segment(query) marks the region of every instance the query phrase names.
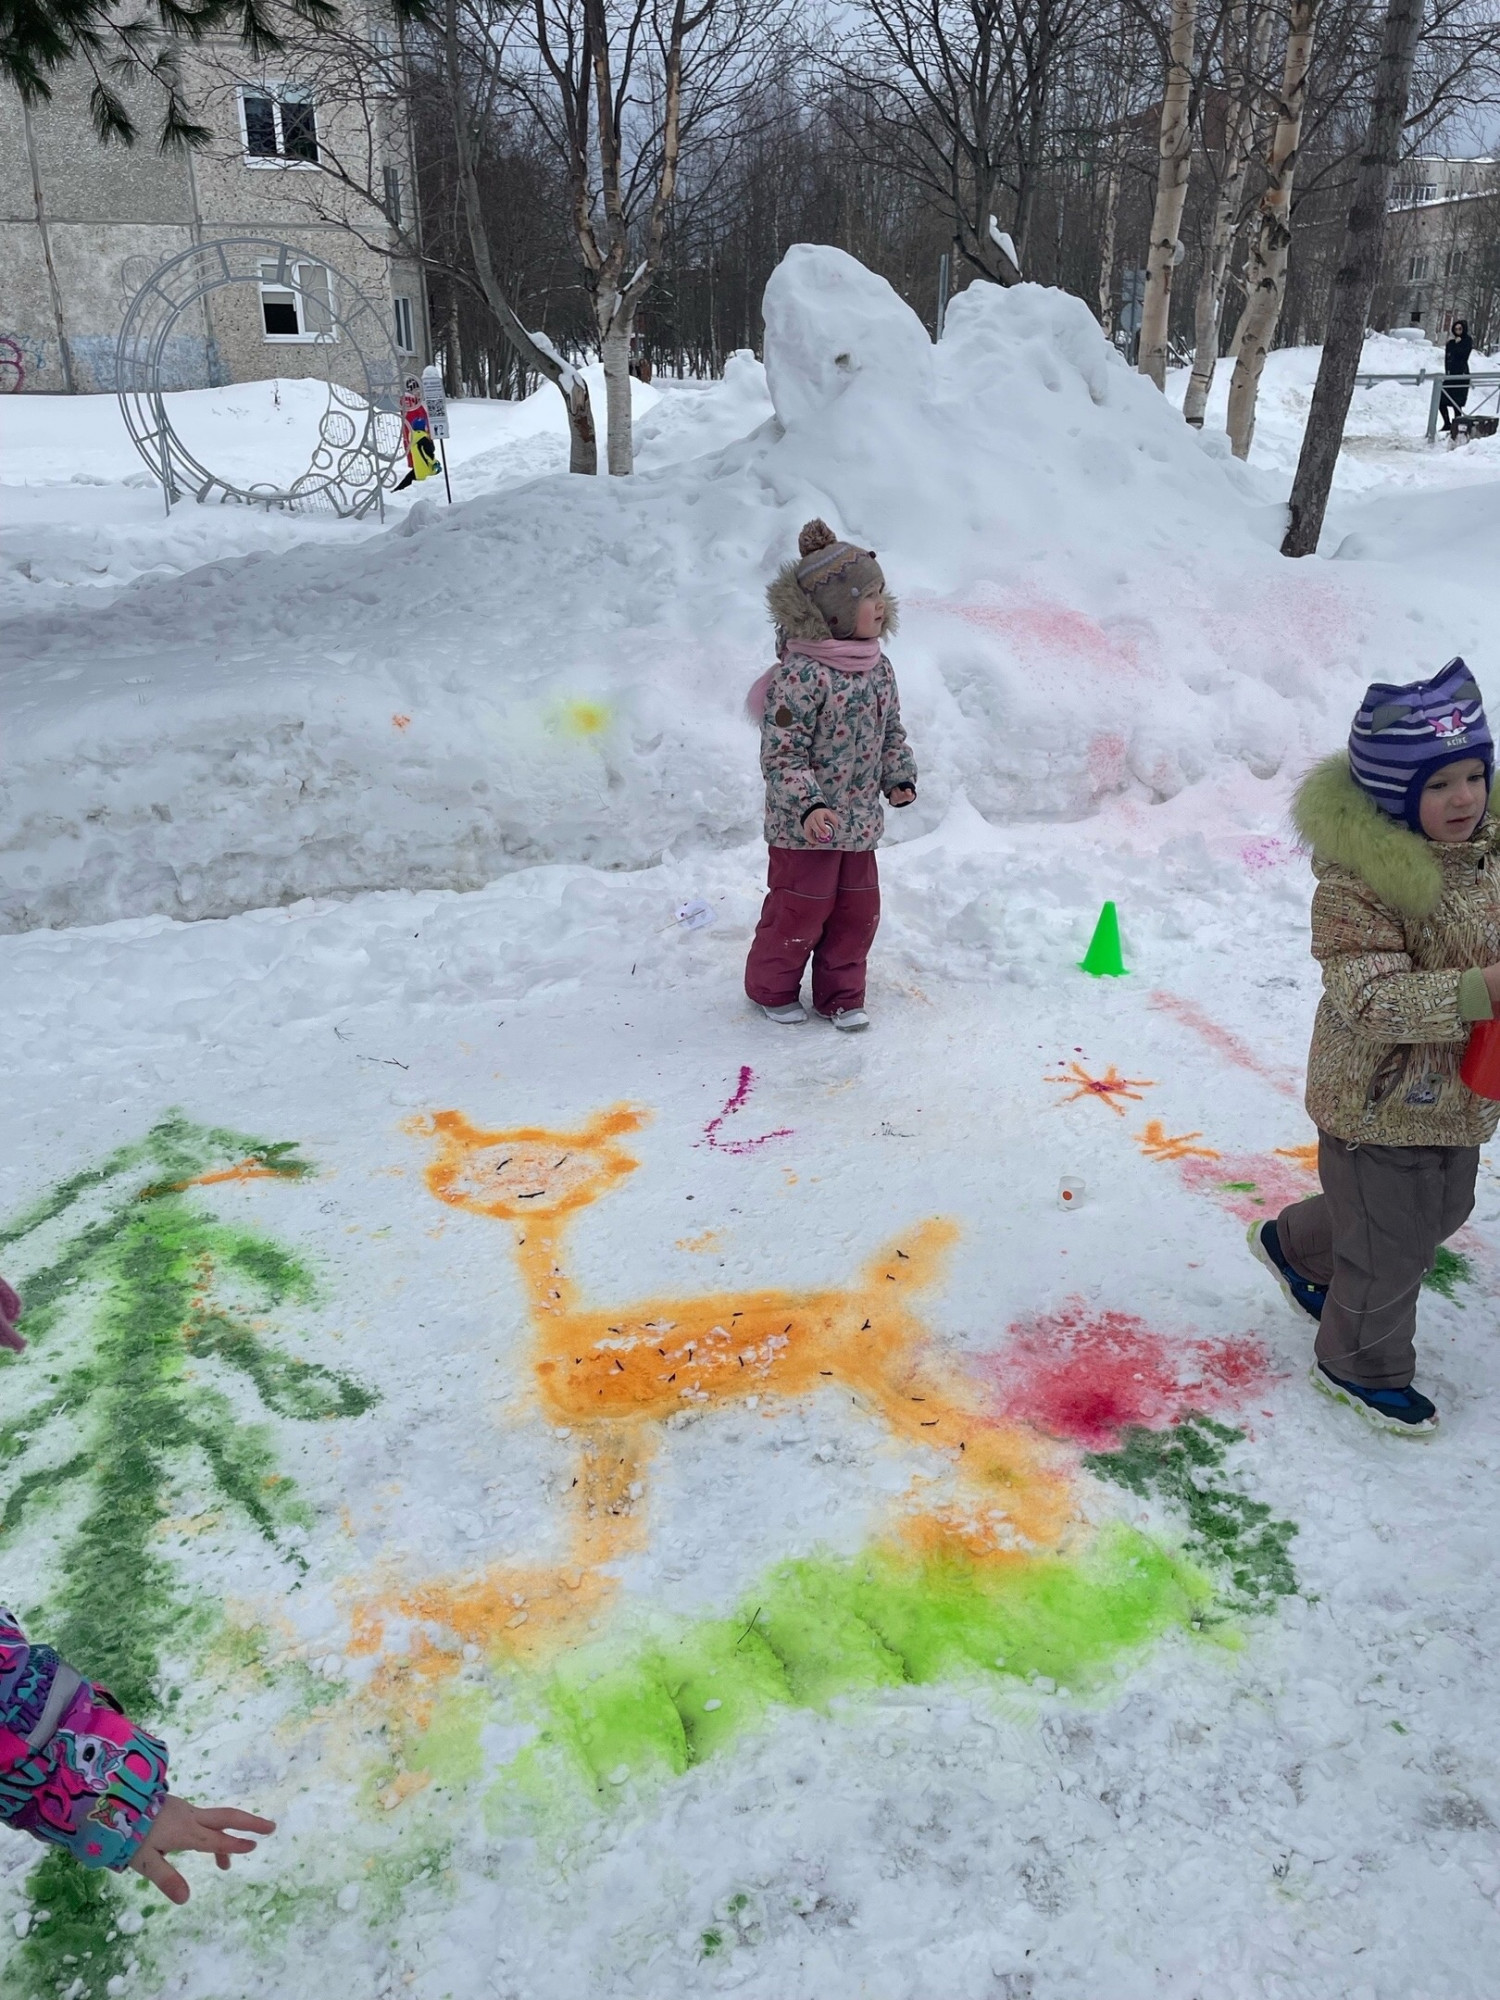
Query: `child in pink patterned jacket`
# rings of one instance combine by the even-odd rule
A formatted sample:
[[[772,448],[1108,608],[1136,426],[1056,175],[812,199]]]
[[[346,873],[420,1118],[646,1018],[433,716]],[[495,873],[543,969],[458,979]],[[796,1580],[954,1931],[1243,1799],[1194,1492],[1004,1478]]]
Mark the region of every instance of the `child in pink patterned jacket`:
[[[168,1792],[166,1745],[130,1721],[107,1691],[64,1662],[50,1646],[29,1645],[13,1615],[0,1606],[0,1820],[65,1849],[86,1868],[135,1869],[178,1904],[188,1901],[189,1885],[165,1856],[188,1849],[213,1853],[220,1868],[229,1868],[231,1855],[254,1852],[254,1841],[235,1838],[232,1830],[267,1835],[275,1823],[237,1809],[201,1809]],[[22,1302],[0,1278],[0,1345],[19,1351],[26,1344],[16,1329]]]
[[[765,835],[769,848],[768,893],[746,966],[746,994],[776,1023],[805,1021],[799,987],[811,955],[813,1009],[844,1031],[865,1029],[866,960],[879,922],[879,887],[875,851],[884,827],[882,794],[898,809],[915,799],[917,769],[902,726],[896,681],[880,639],[895,628],[895,605],[874,552],[840,541],[817,519],[799,534],[800,561],[786,564],[766,592],[777,630],[778,664],[751,689],[750,707],[761,723],[761,767],[766,783]]]

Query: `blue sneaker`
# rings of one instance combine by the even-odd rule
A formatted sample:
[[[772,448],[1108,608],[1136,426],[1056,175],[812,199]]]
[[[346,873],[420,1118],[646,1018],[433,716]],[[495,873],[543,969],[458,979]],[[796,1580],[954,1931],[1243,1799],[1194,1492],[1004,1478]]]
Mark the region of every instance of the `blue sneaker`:
[[[1335,1378],[1320,1364],[1315,1364],[1310,1375],[1313,1385],[1335,1400],[1353,1408],[1378,1428],[1409,1436],[1432,1434],[1438,1427],[1437,1412],[1432,1402],[1413,1388],[1372,1388]]]
[[[1285,1258],[1280,1247],[1276,1224],[1274,1220],[1263,1223],[1251,1222],[1247,1238],[1252,1255],[1272,1273],[1290,1303],[1316,1321],[1320,1320],[1326,1299],[1326,1287],[1318,1286],[1303,1278]]]

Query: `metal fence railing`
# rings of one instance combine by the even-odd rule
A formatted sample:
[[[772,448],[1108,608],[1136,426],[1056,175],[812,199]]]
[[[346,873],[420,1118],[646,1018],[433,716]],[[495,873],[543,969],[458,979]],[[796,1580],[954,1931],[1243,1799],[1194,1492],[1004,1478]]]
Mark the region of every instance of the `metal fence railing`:
[[[1356,377],[1356,385],[1367,387],[1384,382],[1394,382],[1412,386],[1431,385],[1426,435],[1428,442],[1435,441],[1440,421],[1440,406],[1444,386],[1450,384],[1455,388],[1467,385],[1471,396],[1460,416],[1464,421],[1479,416],[1500,419],[1500,373],[1474,373],[1460,377],[1449,377],[1442,371],[1418,370],[1410,372],[1361,372]],[[1477,400],[1473,400],[1473,391],[1480,390]]]

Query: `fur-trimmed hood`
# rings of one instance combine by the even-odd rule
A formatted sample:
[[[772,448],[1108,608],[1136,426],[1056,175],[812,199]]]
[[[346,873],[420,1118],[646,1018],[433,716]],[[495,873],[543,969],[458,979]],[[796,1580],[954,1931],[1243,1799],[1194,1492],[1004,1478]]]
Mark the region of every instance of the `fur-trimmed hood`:
[[[1405,916],[1421,919],[1434,912],[1444,895],[1443,848],[1385,815],[1354,780],[1346,751],[1339,751],[1318,763],[1299,784],[1292,803],[1292,821],[1315,863],[1333,864],[1349,871],[1365,882],[1382,901]],[[1498,780],[1491,793],[1490,812],[1467,847],[1493,850],[1500,841],[1500,784]]]
[[[798,559],[784,564],[767,587],[766,602],[773,622],[783,640],[826,640],[834,636],[814,601],[797,581]],[[887,589],[885,593],[886,617],[882,639],[892,636],[898,627],[899,610],[895,595]]]

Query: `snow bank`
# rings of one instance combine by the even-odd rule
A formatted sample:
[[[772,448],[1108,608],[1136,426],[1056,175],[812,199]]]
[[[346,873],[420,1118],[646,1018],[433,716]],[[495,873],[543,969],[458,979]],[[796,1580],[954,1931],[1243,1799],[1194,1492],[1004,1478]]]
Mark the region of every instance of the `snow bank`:
[[[319,538],[133,584],[0,621],[9,735],[0,831],[5,862],[0,921],[12,929],[160,913],[189,918],[368,888],[473,888],[518,864],[560,860],[635,868],[685,845],[732,846],[756,833],[761,790],[741,697],[768,657],[762,587],[813,512],[878,548],[907,616],[894,653],[922,773],[921,795],[896,837],[919,835],[940,820],[959,787],[989,819],[1080,816],[1122,790],[1152,801],[1235,764],[1264,777],[1334,733],[1373,660],[1404,670],[1411,647],[1377,596],[1324,565],[1287,566],[1273,552],[1280,522],[1111,351],[1080,301],[1036,287],[974,287],[954,302],[938,349],[890,289],[838,250],[797,247],[768,285],[766,377],[747,359],[719,387],[645,413],[644,471],[631,481],[546,476],[448,508],[423,496],[384,535]]]

